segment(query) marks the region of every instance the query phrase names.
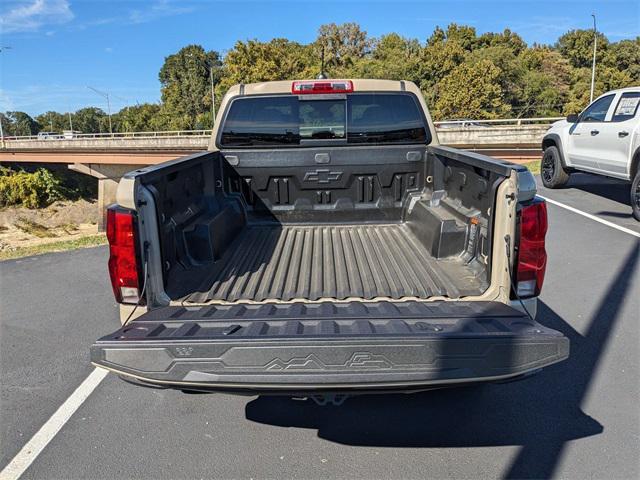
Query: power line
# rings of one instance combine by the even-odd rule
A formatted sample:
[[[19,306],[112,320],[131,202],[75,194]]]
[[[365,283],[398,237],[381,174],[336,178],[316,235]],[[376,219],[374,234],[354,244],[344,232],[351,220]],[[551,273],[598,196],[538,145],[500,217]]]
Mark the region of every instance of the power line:
[[[103,92],[90,86],[87,86],[87,88],[93,91],[107,100],[108,111],[109,129],[110,134],[113,134],[112,127],[111,111],[110,96],[108,92]]]

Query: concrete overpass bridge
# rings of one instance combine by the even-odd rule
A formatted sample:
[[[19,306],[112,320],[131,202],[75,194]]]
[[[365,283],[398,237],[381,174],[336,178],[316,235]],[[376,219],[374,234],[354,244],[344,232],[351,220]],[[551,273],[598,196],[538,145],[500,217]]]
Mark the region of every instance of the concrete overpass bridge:
[[[210,130],[193,131],[143,132],[105,134],[83,134],[21,137],[6,137],[0,140],[0,162],[39,163],[67,164],[73,170],[98,178],[98,207],[103,211],[106,206],[114,201],[117,184],[123,174],[140,166],[159,163],[198,151],[206,150],[211,134]],[[536,119],[474,120],[435,122],[441,144],[472,150],[509,161],[524,162],[539,159],[541,140],[550,123],[560,118],[534,118]]]

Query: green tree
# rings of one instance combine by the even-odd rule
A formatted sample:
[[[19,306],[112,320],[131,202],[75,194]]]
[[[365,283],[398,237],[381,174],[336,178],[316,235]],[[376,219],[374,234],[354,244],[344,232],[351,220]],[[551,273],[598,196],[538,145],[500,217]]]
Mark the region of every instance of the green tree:
[[[429,105],[433,105],[436,98],[436,85],[456,68],[464,62],[468,52],[456,41],[447,41],[443,35],[436,31],[433,36],[429,40],[426,47],[421,50],[418,71],[419,84]]]
[[[464,50],[471,51],[478,45],[478,39],[475,28],[470,26],[460,25],[454,23],[449,24],[445,33],[446,40],[449,41],[458,43]]]
[[[557,116],[562,114],[564,104],[567,100],[570,88],[572,68],[567,59],[563,58],[560,53],[548,47],[536,47],[523,51],[519,56],[520,62],[525,71],[521,81],[522,88],[518,98],[517,114],[521,117],[548,116]]]
[[[221,67],[221,62],[218,52],[212,51],[206,52],[200,45],[190,45],[183,48],[175,54],[166,57],[163,65],[159,73],[164,114],[169,118],[169,129],[192,129],[196,127],[198,115],[209,112],[211,107],[211,81],[210,76],[212,71],[214,84],[219,82],[222,74]]]
[[[98,133],[109,132],[109,127],[108,116],[102,109],[95,107],[86,107],[76,111],[72,116],[73,130],[85,133]]]
[[[640,83],[640,36],[632,40],[623,40],[609,45],[604,62],[609,66],[619,71],[625,71],[631,78],[634,84]]]
[[[510,107],[502,102],[502,90],[498,81],[502,72],[489,60],[481,60],[473,63],[468,62],[463,63],[455,68],[436,85],[437,98],[433,106],[433,114],[436,119],[469,118],[482,119],[496,118],[508,114]]]
[[[395,33],[385,35],[373,43],[374,47],[370,55],[358,61],[352,69],[355,76],[362,78],[374,78],[398,80],[410,80],[419,82],[419,70],[421,46],[418,40],[405,38]]]
[[[164,126],[160,120],[160,114],[161,106],[158,104],[145,103],[134,106],[126,107],[118,112],[115,119],[118,131],[125,132],[138,132],[162,130]]]
[[[69,128],[68,116],[65,114],[53,111],[49,111],[35,117],[35,119],[38,123],[42,129],[51,132],[61,132],[64,130],[68,130]]]
[[[318,60],[324,51],[325,68],[325,72],[331,76],[346,76],[350,69],[353,67],[368,54],[372,45],[372,41],[368,39],[366,31],[363,31],[357,23],[346,23],[339,25],[332,23],[323,25],[319,28],[318,35],[315,43],[317,48],[316,53]]]
[[[37,134],[41,129],[40,124],[25,112],[19,111],[8,111],[1,117],[4,136],[28,136]]]
[[[474,50],[468,57],[469,62],[476,63],[483,60],[487,60],[500,69],[500,74],[497,79],[502,91],[503,98],[503,102],[517,108],[523,100],[522,96],[527,78],[527,71],[520,58],[516,55],[512,49],[505,45],[496,45]]]
[[[494,47],[505,47],[511,51],[514,55],[518,55],[527,49],[527,44],[521,37],[509,29],[505,29],[502,33],[496,33],[488,32],[481,35],[477,40],[477,48]]]
[[[564,107],[564,114],[578,113],[583,110],[589,103],[591,79],[591,68],[582,68],[572,70],[572,78],[570,92],[566,103]],[[626,71],[620,71],[614,68],[606,66],[597,66],[596,71],[596,79],[594,87],[594,98],[610,90],[629,86],[633,85],[633,80]]]
[[[246,42],[238,41],[232,50],[225,55],[224,66],[225,76],[222,83],[227,88],[238,83],[248,83],[278,80],[289,80],[297,78],[306,78],[317,75],[320,69],[320,59],[314,60],[311,46],[305,46],[279,37],[268,42],[261,42],[257,40],[250,40]]]
[[[572,66],[577,68],[590,67],[592,63],[593,56],[594,30],[571,30],[560,37],[556,43],[556,47],[563,56],[568,59]],[[607,48],[609,43],[607,38],[602,33],[598,32],[596,61],[600,62],[606,54]]]
[[[590,75],[594,34],[592,30],[572,30],[561,36],[553,46],[528,46],[518,34],[510,30],[478,34],[473,26],[451,23],[446,28],[436,27],[424,43],[392,32],[374,40],[356,23],[321,25],[316,40],[309,44],[301,44],[281,37],[265,42],[256,40],[238,41],[222,62],[217,52],[209,51],[198,45],[190,45],[167,57],[159,73],[162,101],[159,105],[146,104],[125,108],[113,116],[114,131],[211,128],[211,97],[210,72],[214,74],[216,107],[230,86],[240,83],[314,78],[320,73],[322,51],[325,58],[325,71],[331,78],[379,78],[412,80],[420,86],[428,103],[438,119],[466,117],[486,118],[501,115],[534,116],[576,112],[584,108],[589,101]],[[595,93],[640,83],[640,37],[611,43],[604,35],[598,33],[597,63]],[[0,118],[7,135],[33,133],[41,129],[59,131],[68,128],[68,119],[58,112],[47,112],[33,119],[22,112],[9,112]],[[103,110],[88,107],[73,114],[74,129],[89,132],[108,132],[108,120]]]

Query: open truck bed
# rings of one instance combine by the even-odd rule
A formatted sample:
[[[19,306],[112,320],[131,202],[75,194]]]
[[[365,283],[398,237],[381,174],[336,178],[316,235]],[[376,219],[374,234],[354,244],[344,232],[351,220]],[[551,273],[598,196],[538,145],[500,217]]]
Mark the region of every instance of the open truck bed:
[[[512,307],[512,285],[522,280],[529,298],[538,294],[545,263],[546,209],[535,197],[535,182],[526,168],[479,155],[439,146],[420,93],[413,83],[354,80],[352,93],[335,95],[291,95],[291,84],[280,82],[231,89],[214,137],[217,149],[128,173],[119,184],[117,207],[112,208],[111,265],[123,268],[111,275],[115,294],[131,302],[143,290],[147,312],[95,343],[91,350],[92,362],[141,383],[191,390],[216,390],[288,394],[347,391],[412,390],[517,377],[564,359],[568,354],[568,339]],[[342,87],[353,82],[335,82]]]
[[[278,152],[278,157],[265,159],[257,152],[213,152],[195,155],[172,165],[134,172],[140,187],[148,189],[159,219],[159,240],[163,261],[163,289],[174,304],[197,304],[246,301],[345,300],[457,298],[482,294],[489,286],[491,244],[489,240],[492,225],[487,215],[497,190],[509,168],[494,162],[492,169],[481,169],[419,147],[396,146],[383,148],[361,148],[349,151],[328,148],[334,164],[331,169],[319,168],[313,151],[293,150]]]
[[[254,301],[307,299],[307,300],[360,298],[370,300],[376,298],[400,299],[405,297],[424,298],[439,296],[457,298],[462,295],[479,294],[487,287],[486,280],[458,257],[446,260],[436,260],[406,224],[391,224],[354,225],[254,226],[245,229],[211,272],[210,276],[192,293],[183,298],[184,303],[206,303],[210,301]]]

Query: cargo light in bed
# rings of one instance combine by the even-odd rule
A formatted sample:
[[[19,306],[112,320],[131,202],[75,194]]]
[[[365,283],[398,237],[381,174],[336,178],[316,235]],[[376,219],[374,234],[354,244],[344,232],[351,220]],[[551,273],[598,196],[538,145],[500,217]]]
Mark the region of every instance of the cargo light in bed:
[[[293,81],[291,90],[293,94],[321,94],[344,93],[348,93],[353,92],[353,83],[349,80],[310,80],[306,81]]]

